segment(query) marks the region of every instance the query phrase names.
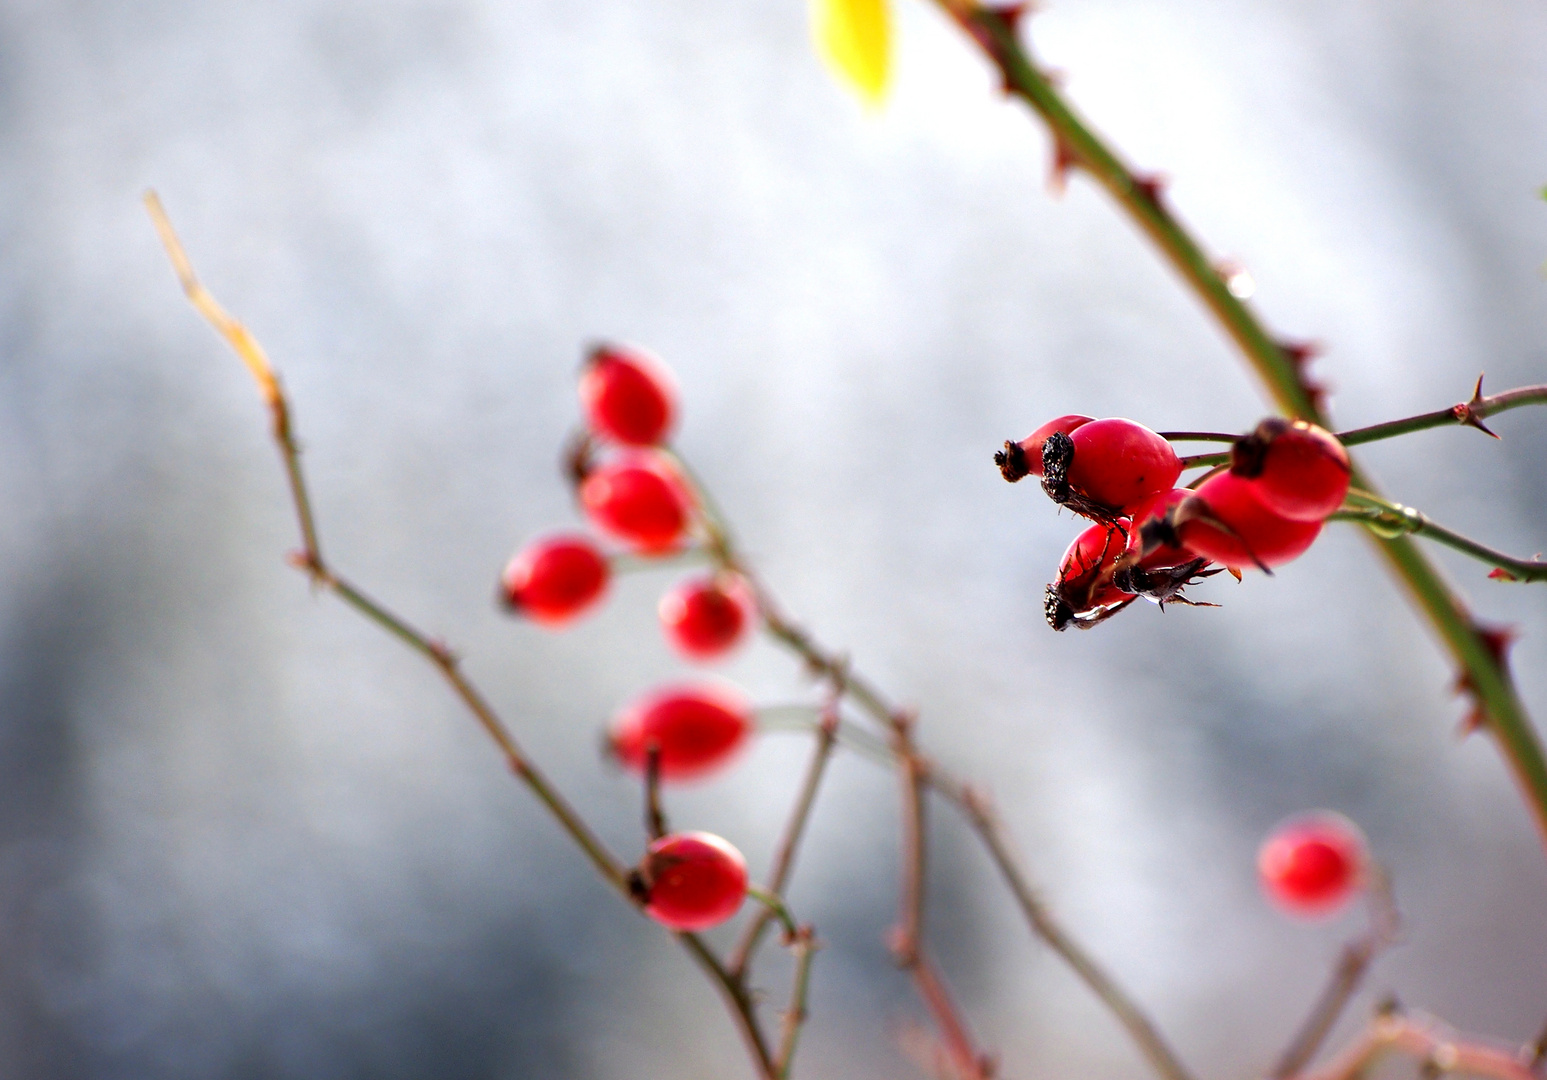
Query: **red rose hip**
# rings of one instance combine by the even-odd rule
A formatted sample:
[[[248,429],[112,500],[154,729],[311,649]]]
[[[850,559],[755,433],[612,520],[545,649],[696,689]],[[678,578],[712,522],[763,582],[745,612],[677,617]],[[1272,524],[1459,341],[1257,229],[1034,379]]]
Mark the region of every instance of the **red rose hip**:
[[[687,580],[662,596],[658,606],[658,614],[667,639],[677,651],[689,660],[708,661],[721,657],[736,647],[744,638],[755,615],[755,603],[750,589],[739,575],[721,574]]]
[[[579,384],[579,394],[587,422],[593,431],[618,443],[633,446],[649,446],[661,443],[670,432],[676,413],[674,380],[663,364],[645,351],[614,345],[601,345],[593,350],[587,360]]]
[[[673,833],[652,842],[634,877],[632,886],[647,915],[674,931],[693,932],[709,929],[733,917],[740,908],[747,891],[748,877],[745,859],[733,845],[719,837],[705,832]]]
[[[600,601],[606,591],[610,574],[606,558],[589,538],[579,535],[556,535],[530,543],[514,556],[502,573],[500,595],[509,609],[547,627],[559,627],[574,619]]]
[[[1312,917],[1329,914],[1346,904],[1365,884],[1368,861],[1367,846],[1358,828],[1341,815],[1324,811],[1289,821],[1275,830],[1263,843],[1258,854],[1259,877],[1264,891],[1275,904],[1293,914]]]
[[[1294,521],[1270,511],[1256,499],[1249,481],[1226,471],[1207,480],[1191,497],[1180,502],[1173,512],[1175,538],[1188,550],[1225,566],[1239,568],[1254,566],[1264,570],[1292,561],[1309,548],[1321,530],[1322,521]]]
[[[1252,482],[1251,492],[1267,509],[1292,520],[1321,521],[1339,508],[1350,484],[1351,466],[1346,449],[1334,435],[1317,425],[1274,417],[1263,420],[1252,433],[1235,443],[1231,456],[1231,473]]]
[[[1091,422],[1093,418],[1078,414],[1068,414],[1047,422],[1018,443],[1006,441],[1004,448],[993,456],[1006,481],[1015,482],[1028,475],[1044,476],[1042,449],[1047,439],[1056,432],[1066,435],[1081,425]]]
[[[1081,625],[1093,624],[1101,618],[1091,618],[1106,609],[1134,600],[1135,594],[1118,588],[1112,583],[1117,561],[1126,551],[1128,544],[1127,522],[1109,524],[1095,524],[1083,531],[1068,548],[1060,562],[1057,581],[1047,586],[1045,597],[1045,616],[1052,629],[1061,631],[1078,619]]]
[[[614,721],[608,739],[609,750],[629,769],[643,773],[651,745],[658,747],[660,777],[664,782],[693,779],[726,765],[746,743],[755,727],[751,705],[739,692],[725,686],[710,684],[681,684],[660,688],[628,704]]]
[[[668,459],[662,455],[646,451],[626,454],[592,469],[581,483],[579,494],[584,511],[595,525],[646,555],[669,553],[679,547],[689,527],[693,506],[692,496]]]
[[[1121,418],[1105,418],[1078,425],[1068,435],[1056,431],[1048,437],[1042,449],[1043,489],[1056,502],[1084,516],[1100,521],[1112,521],[1151,495],[1171,489],[1182,471],[1181,462],[1168,442],[1157,433],[1133,421]]]

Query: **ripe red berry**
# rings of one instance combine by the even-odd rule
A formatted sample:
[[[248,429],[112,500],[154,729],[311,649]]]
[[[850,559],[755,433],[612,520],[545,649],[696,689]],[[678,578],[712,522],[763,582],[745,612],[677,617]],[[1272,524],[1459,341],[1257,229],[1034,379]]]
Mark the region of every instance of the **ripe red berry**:
[[[1091,422],[1093,418],[1078,414],[1069,414],[1047,422],[1018,443],[1006,441],[1003,451],[996,452],[994,459],[1006,481],[1015,482],[1027,475],[1044,476],[1042,448],[1048,438],[1056,432],[1066,435],[1081,425]]]
[[[1072,622],[1084,628],[1101,621],[1135,598],[1135,594],[1118,588],[1112,583],[1117,561],[1128,547],[1127,521],[1109,524],[1095,524],[1083,531],[1068,548],[1060,562],[1057,581],[1046,586],[1044,615],[1052,629],[1062,631]]]
[[[668,781],[692,779],[725,765],[746,743],[754,729],[753,710],[742,694],[728,687],[706,684],[693,684],[662,687],[628,704],[615,720],[608,740],[610,749],[625,766],[642,774],[646,767],[649,747],[658,746],[660,777]]]
[[[616,442],[633,446],[657,445],[665,439],[675,420],[675,398],[674,381],[668,369],[651,355],[641,350],[602,344],[592,351],[586,362],[579,384],[579,394],[587,421],[592,430]]]
[[[683,539],[690,523],[693,501],[690,491],[666,457],[648,450],[626,454],[593,469],[582,482],[579,493],[583,508],[596,526],[630,544],[640,554],[664,554],[676,549]]]
[[[721,574],[687,580],[662,596],[658,606],[658,614],[668,641],[689,660],[706,661],[716,659],[733,649],[744,637],[754,617],[755,603],[750,589],[740,575]]]
[[[1305,916],[1325,915],[1344,905],[1365,884],[1368,856],[1365,841],[1357,827],[1339,814],[1320,812],[1284,823],[1265,840],[1258,852],[1258,868],[1262,887],[1270,899],[1290,913]]]
[[[1124,418],[1107,418],[1081,424],[1066,435],[1056,431],[1046,439],[1042,452],[1043,489],[1054,501],[1096,521],[1110,521],[1122,515],[1149,496],[1172,488],[1182,470],[1181,462],[1168,442],[1153,430]]]
[[[577,617],[601,599],[610,580],[607,560],[590,539],[579,535],[558,535],[531,542],[513,557],[502,574],[500,595],[510,609],[544,626],[557,627]]]
[[[1170,514],[1178,504],[1194,494],[1186,488],[1175,488],[1151,496],[1135,506],[1131,521],[1128,547],[1113,577],[1114,586],[1153,599],[1162,605],[1174,601],[1193,606],[1213,606],[1193,601],[1184,595],[1184,587],[1198,580],[1218,573],[1220,569],[1207,570],[1209,560],[1165,539],[1175,539],[1168,523]]]
[[[1182,500],[1173,510],[1174,536],[1184,547],[1198,555],[1234,569],[1254,566],[1266,570],[1293,560],[1308,549],[1321,530],[1322,521],[1294,521],[1268,510],[1254,496],[1251,482],[1225,471],[1207,480],[1189,499]]]
[[[1252,482],[1251,491],[1264,506],[1283,517],[1295,520],[1320,521],[1339,508],[1350,484],[1351,467],[1346,449],[1334,435],[1317,425],[1275,417],[1263,420],[1251,434],[1238,441],[1232,449],[1231,472]]]
[[[707,832],[672,833],[651,843],[633,880],[633,889],[648,915],[674,931],[692,932],[706,930],[736,915],[746,895],[748,876],[744,856],[726,840]]]

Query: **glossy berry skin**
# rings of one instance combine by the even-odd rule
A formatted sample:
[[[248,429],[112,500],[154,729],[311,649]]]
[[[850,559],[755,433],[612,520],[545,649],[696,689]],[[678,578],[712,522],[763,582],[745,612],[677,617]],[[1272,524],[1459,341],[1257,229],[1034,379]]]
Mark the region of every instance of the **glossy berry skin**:
[[[594,432],[620,444],[631,446],[651,446],[663,442],[674,424],[676,411],[674,381],[669,371],[654,357],[642,351],[614,345],[602,345],[593,350],[586,362],[579,384],[579,394],[587,423]]]
[[[580,485],[579,494],[583,509],[597,527],[630,545],[638,553],[648,555],[669,553],[681,545],[690,524],[693,500],[680,476],[664,456],[646,451],[624,454],[591,470]]]
[[[664,781],[691,780],[724,766],[745,746],[755,728],[751,704],[738,692],[724,686],[699,683],[662,687],[630,703],[615,719],[608,738],[609,749],[626,768],[644,773],[650,746],[658,746],[660,778]]]
[[[514,556],[502,573],[500,596],[510,610],[546,627],[555,628],[570,622],[599,602],[605,594],[611,573],[605,557],[590,538],[580,535],[556,535],[530,543]]]
[[[995,461],[1006,481],[1015,482],[1028,475],[1044,476],[1042,449],[1047,439],[1055,433],[1067,435],[1076,428],[1092,421],[1091,417],[1078,414],[1068,414],[1047,422],[1018,443],[1006,441],[1004,450],[995,454]]]
[[[748,877],[745,859],[735,847],[717,835],[701,832],[667,834],[651,843],[636,875],[635,889],[647,915],[674,931],[693,932],[709,929],[735,916],[746,895]]]
[[[695,661],[711,661],[724,656],[744,640],[755,616],[755,603],[750,589],[740,575],[723,574],[686,580],[662,596],[658,606],[658,614],[667,640],[685,658]]]
[[[1277,906],[1295,915],[1314,917],[1330,914],[1348,902],[1365,884],[1368,861],[1367,847],[1360,831],[1347,819],[1331,812],[1320,812],[1282,824],[1264,842],[1258,852],[1259,877],[1265,893]]]
[[[1111,524],[1097,523],[1080,534],[1066,551],[1060,562],[1057,580],[1046,587],[1044,599],[1044,616],[1050,627],[1056,631],[1062,631],[1072,624],[1084,629],[1097,625],[1124,607],[1135,598],[1135,594],[1116,587],[1113,579],[1128,543],[1128,521],[1122,520]]]
[[[1147,523],[1162,519],[1182,501],[1194,494],[1191,490],[1184,488],[1174,488],[1168,491],[1155,494],[1143,500],[1134,508],[1131,519],[1129,553],[1138,556],[1143,547],[1143,528]],[[1140,556],[1138,565],[1145,569],[1157,569],[1179,566],[1197,558],[1194,553],[1178,545],[1162,543],[1148,554]]]
[[[1322,521],[1296,521],[1279,516],[1263,506],[1253,494],[1252,482],[1225,472],[1208,479],[1196,492],[1196,500],[1185,500],[1177,507],[1175,535],[1184,547],[1202,557],[1232,568],[1256,567],[1265,570],[1289,562],[1307,550],[1321,530]]]
[[[1043,445],[1043,488],[1056,502],[1097,521],[1109,521],[1124,514],[1151,495],[1171,489],[1182,472],[1181,462],[1167,441],[1157,433],[1133,421],[1121,418],[1106,418],[1083,423],[1066,436],[1055,432]]]
[[[1232,450],[1231,473],[1252,482],[1252,493],[1269,510],[1292,520],[1321,521],[1340,507],[1350,484],[1351,466],[1346,449],[1334,435],[1319,426],[1301,420],[1291,421],[1276,417],[1263,420],[1252,433],[1236,443]]]

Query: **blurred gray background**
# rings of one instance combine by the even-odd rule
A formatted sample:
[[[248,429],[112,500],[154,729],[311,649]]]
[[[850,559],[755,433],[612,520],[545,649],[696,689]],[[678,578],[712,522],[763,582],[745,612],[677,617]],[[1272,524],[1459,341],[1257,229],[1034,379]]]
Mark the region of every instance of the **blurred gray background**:
[[[210,287],[267,345],[292,391],[328,552],[343,571],[456,644],[530,749],[621,853],[641,847],[635,786],[597,760],[595,735],[621,701],[684,670],[658,637],[652,606],[673,572],[628,578],[603,612],[559,636],[508,621],[490,603],[497,571],[520,542],[575,517],[555,468],[583,344],[603,335],[650,345],[679,372],[685,415],[680,438],[787,606],[922,715],[922,739],[945,763],[992,789],[1048,902],[1154,1013],[1204,1076],[1253,1076],[1272,1060],[1359,918],[1293,924],[1257,895],[1255,845],[1282,816],[1326,805],[1355,817],[1393,873],[1409,936],[1379,967],[1344,1036],[1384,991],[1471,1029],[1525,1041],[1547,1016],[1547,862],[1494,748],[1458,737],[1452,671],[1358,534],[1340,525],[1278,576],[1201,587],[1220,610],[1137,608],[1091,633],[1052,634],[1041,622],[1041,589],[1079,523],[993,471],[991,451],[1056,414],[1129,415],[1158,428],[1248,428],[1264,411],[1256,386],[1209,320],[1101,196],[1077,178],[1061,201],[1046,193],[1047,139],[932,8],[899,0],[896,92],[883,113],[866,116],[813,59],[802,2],[4,1],[0,18],[0,1076],[42,1077],[720,1077],[748,1075],[741,1048],[712,991],[672,942],[598,883],[425,666],[282,564],[295,530],[251,380],[183,300],[137,199],[157,187]],[[1528,1],[1059,0],[1029,28],[1077,102],[1139,165],[1169,174],[1175,204],[1218,254],[1248,266],[1273,327],[1324,343],[1334,416],[1347,427],[1452,404],[1484,369],[1495,390],[1547,378],[1547,7]],[[896,791],[890,775],[840,755],[791,894],[822,935],[803,1076],[910,1076],[897,1039],[921,1014],[882,941],[895,912]],[[1136,1077],[1143,1068],[1108,1016],[1025,931],[970,838],[944,812],[935,816],[932,937],[978,1033],[1013,1078]],[[1431,431],[1362,455],[1395,497],[1521,555],[1547,547],[1547,417],[1522,410],[1498,419],[1501,444],[1463,430]],[[676,823],[723,832],[764,867],[807,750],[800,735],[777,734],[725,775],[671,798]],[[1514,669],[1525,699],[1547,717],[1547,590],[1487,582],[1482,567],[1438,554],[1487,619],[1521,628]],[[760,644],[723,670],[767,704],[812,699],[795,664]],[[772,1000],[784,996],[782,958],[764,968]]]

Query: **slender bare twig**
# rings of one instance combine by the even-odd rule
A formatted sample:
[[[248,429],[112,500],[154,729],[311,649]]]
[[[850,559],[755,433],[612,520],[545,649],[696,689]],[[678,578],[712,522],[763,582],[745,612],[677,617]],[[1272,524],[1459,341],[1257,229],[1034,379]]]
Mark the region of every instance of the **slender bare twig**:
[[[1298,1074],[1299,1080],[1358,1080],[1388,1054],[1397,1053],[1418,1060],[1434,1074],[1451,1073],[1501,1080],[1537,1080],[1531,1070],[1511,1054],[1483,1045],[1452,1038],[1436,1023],[1407,1018],[1395,1013],[1385,1013],[1374,1019],[1364,1035],[1322,1070]]]
[[[824,708],[814,749],[792,811],[779,841],[767,881],[769,892],[782,897],[819,788],[835,745],[840,724],[835,683],[835,693]],[[731,953],[726,967],[735,978],[744,980],[762,936],[774,914],[766,905],[749,922]]]
[[[775,1059],[779,1080],[788,1080],[799,1036],[808,1015],[807,1006],[812,959],[819,946],[811,926],[802,926],[797,931],[791,944],[796,958],[796,966],[792,984],[791,999],[782,1021],[780,1049]]]
[[[927,955],[919,948],[908,966],[918,993],[940,1033],[941,1041],[958,1080],[989,1080],[994,1070],[992,1057],[980,1053],[947,987]]]
[[[1389,878],[1383,869],[1376,867],[1371,869],[1368,890],[1369,926],[1365,931],[1345,944],[1327,984],[1308,1015],[1270,1073],[1273,1080],[1286,1080],[1301,1071],[1313,1058],[1361,984],[1369,968],[1380,952],[1395,942],[1400,932],[1401,920],[1393,899]]]
[[[147,192],[145,203],[189,300],[236,352],[255,379],[272,418],[274,436],[282,458],[304,546],[289,562],[308,574],[314,584],[326,589],[430,661],[503,754],[511,771],[540,801],[608,883],[631,902],[630,875],[519,746],[514,736],[476,687],[462,672],[458,658],[445,644],[421,632],[332,570],[322,557],[319,536],[291,424],[288,401],[262,347],[242,324],[230,316],[198,280],[157,196]],[[696,934],[675,935],[718,985],[763,1080],[777,1080],[772,1060],[750,997]]]
[[[646,746],[645,791],[645,830],[652,841],[662,838],[668,830],[660,796],[660,764],[661,750],[659,744],[653,741]]]

